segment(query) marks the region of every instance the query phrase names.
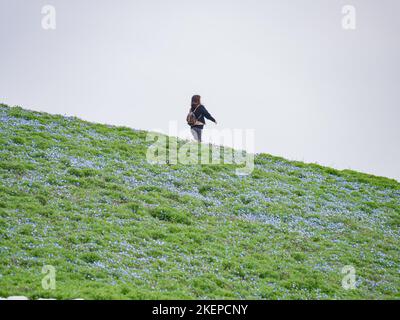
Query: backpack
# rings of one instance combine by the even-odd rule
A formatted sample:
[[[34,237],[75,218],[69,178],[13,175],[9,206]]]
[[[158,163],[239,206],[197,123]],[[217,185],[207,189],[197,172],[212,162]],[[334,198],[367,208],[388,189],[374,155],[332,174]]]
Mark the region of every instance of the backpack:
[[[190,108],[189,114],[187,116],[186,120],[188,124],[188,125],[192,126],[199,125],[205,125],[202,122],[198,121],[198,120],[195,114],[196,110],[200,107],[200,105],[196,107],[194,111],[193,112]]]

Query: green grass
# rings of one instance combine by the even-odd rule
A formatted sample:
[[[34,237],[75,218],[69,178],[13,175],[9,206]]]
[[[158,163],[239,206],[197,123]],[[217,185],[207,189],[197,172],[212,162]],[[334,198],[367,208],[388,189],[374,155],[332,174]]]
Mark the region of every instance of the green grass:
[[[74,118],[29,111],[0,104],[0,297],[23,295],[33,298],[39,297],[101,299],[216,299],[398,299],[400,284],[399,238],[400,234],[400,184],[393,180],[347,170],[341,171],[317,165],[291,161],[265,154],[256,155],[254,172],[249,176],[237,177],[233,165],[154,165],[147,163],[145,156],[150,142],[145,141],[147,132],[87,122]],[[56,269],[56,290],[45,291],[41,286],[43,265],[53,265]],[[342,267],[352,265],[356,270],[356,290],[342,289]]]

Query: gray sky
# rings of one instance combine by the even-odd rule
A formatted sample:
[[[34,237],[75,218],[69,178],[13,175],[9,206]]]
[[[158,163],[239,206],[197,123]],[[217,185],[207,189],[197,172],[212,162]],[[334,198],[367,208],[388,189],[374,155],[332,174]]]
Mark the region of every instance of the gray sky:
[[[400,125],[400,61],[400,2],[396,0],[263,0],[204,0],[200,1],[184,0],[46,0],[0,0],[0,102],[36,110],[78,116],[88,120],[145,129],[168,129],[168,120],[180,121],[180,129],[186,129],[185,119],[191,94],[201,94],[204,104],[219,121],[218,128],[255,129],[256,150],[292,159],[319,163],[341,169],[347,168],[400,179]],[[347,4],[355,6],[357,13],[357,30],[347,31],[342,28],[342,7]],[[44,30],[41,25],[43,4],[56,7],[57,30]],[[208,124],[207,129],[216,128],[213,124]]]

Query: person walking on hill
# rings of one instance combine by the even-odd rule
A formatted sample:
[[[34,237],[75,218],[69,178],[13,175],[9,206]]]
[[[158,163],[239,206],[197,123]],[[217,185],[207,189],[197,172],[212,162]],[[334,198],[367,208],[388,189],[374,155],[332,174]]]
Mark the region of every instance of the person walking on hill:
[[[196,141],[201,142],[202,140],[202,131],[204,127],[205,123],[205,118],[217,124],[217,121],[213,117],[201,103],[201,97],[198,95],[194,95],[191,100],[191,107],[189,113],[187,117],[187,123],[190,125],[192,134]]]

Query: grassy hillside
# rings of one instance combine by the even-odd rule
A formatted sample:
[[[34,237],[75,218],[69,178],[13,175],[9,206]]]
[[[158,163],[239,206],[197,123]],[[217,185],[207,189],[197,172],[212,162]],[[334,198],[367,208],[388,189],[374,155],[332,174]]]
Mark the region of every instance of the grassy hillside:
[[[238,177],[232,165],[150,165],[145,157],[150,142],[146,142],[146,132],[86,122],[75,118],[51,115],[0,105],[0,297],[23,295],[33,298],[43,297],[66,298],[125,298],[129,299],[174,298],[326,299],[399,298],[400,280],[399,238],[400,234],[400,184],[392,180],[349,171],[339,171],[313,164],[294,162],[264,154],[256,155],[256,168],[251,176]],[[41,287],[43,265],[52,265],[56,268],[57,286],[55,291],[46,291]],[[352,265],[356,271],[356,290],[342,289],[342,267]]]

